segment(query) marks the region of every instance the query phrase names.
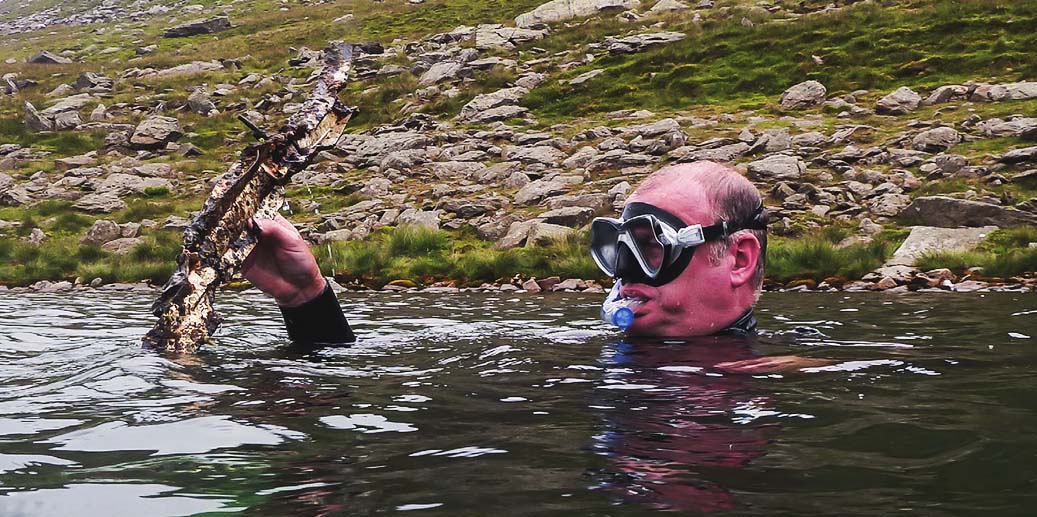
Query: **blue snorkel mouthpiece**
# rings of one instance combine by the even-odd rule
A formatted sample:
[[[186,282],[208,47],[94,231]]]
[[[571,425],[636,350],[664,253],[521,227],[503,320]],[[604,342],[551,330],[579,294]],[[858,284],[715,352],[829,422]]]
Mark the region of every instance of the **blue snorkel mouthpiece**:
[[[601,317],[604,322],[614,325],[624,331],[632,325],[635,319],[634,309],[643,302],[634,298],[620,298],[621,281],[617,280],[603,303],[601,310]]]

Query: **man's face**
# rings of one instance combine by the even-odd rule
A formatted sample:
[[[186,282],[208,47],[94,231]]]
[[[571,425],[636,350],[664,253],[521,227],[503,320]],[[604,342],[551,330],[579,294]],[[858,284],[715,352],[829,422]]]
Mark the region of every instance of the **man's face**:
[[[684,336],[707,335],[717,332],[732,321],[732,307],[734,303],[734,291],[731,283],[729,258],[725,257],[718,266],[709,262],[710,248],[716,243],[707,243],[697,248],[690,263],[678,277],[669,283],[656,287],[640,283],[624,284],[620,296],[640,298],[645,302],[635,310],[636,317],[633,325],[626,332],[631,335],[660,336]],[[688,224],[701,224],[705,226],[714,224],[709,200],[699,187],[689,182],[683,182],[666,189],[658,189],[642,194],[635,192],[628,201],[651,204],[676,216]]]

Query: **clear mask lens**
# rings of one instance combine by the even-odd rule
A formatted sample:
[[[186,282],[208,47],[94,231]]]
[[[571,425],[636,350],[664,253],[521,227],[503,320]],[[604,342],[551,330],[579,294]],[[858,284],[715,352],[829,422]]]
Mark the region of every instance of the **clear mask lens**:
[[[627,224],[626,230],[634,245],[636,254],[640,255],[643,268],[648,275],[655,276],[662,268],[665,261],[665,246],[660,242],[657,226],[652,219],[639,217],[631,220]]]

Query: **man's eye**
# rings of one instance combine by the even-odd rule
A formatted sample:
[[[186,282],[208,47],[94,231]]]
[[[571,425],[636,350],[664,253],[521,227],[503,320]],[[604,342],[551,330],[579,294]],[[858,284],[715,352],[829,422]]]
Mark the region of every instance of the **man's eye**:
[[[650,228],[641,227],[633,229],[632,233],[635,238],[639,240],[646,239],[655,239],[655,232]]]

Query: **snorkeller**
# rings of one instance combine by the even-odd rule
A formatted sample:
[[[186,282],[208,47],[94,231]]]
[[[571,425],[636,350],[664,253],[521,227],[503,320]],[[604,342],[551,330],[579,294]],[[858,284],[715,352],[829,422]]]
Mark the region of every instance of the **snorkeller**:
[[[753,184],[727,165],[706,161],[668,166],[653,173],[631,194],[620,219],[598,218],[592,224],[591,255],[602,270],[618,282],[602,311],[611,323],[618,312],[629,311],[632,321],[623,321],[627,336],[686,337],[722,334],[752,334],[757,326],[752,309],[761,291],[767,242],[766,217],[761,196]],[[274,297],[282,311],[289,337],[298,345],[311,346],[346,344],[356,339],[333,292],[321,274],[309,247],[291,223],[279,217],[256,224],[260,242],[243,264],[243,275],[261,290]],[[776,356],[715,365],[719,370],[749,373],[784,370],[818,365],[818,360],[793,356]]]
[[[697,162],[666,167],[654,173],[632,194],[619,219],[597,218],[591,224],[591,256],[602,271],[617,280],[618,286],[606,301],[606,306],[623,305],[633,311],[634,319],[626,330],[628,334],[667,337],[684,337],[729,332],[751,332],[755,327],[752,309],[762,287],[767,222],[761,196],[753,185],[733,169],[713,162]]]
[[[622,297],[623,279],[630,283],[640,283],[657,287],[667,284],[680,276],[690,263],[697,248],[708,242],[727,238],[736,232],[748,229],[766,231],[762,202],[756,207],[751,220],[744,222],[722,221],[704,228],[701,224],[687,225],[676,216],[647,203],[634,202],[627,205],[621,219],[598,217],[591,224],[591,255],[600,269],[617,281],[602,307],[602,319],[625,330],[632,325],[636,316],[635,310],[645,301],[635,297]]]

